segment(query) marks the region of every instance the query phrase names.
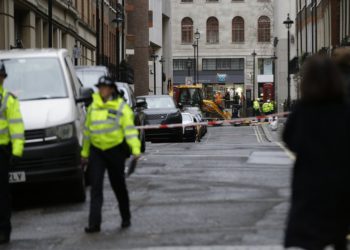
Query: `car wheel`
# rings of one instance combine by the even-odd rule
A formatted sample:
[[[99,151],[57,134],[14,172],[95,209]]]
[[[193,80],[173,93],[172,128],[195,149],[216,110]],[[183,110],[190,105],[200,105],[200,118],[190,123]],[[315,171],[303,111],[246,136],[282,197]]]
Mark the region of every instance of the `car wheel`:
[[[86,201],[86,197],[85,182],[85,177],[82,172],[80,176],[72,185],[72,198],[74,202],[82,203]]]

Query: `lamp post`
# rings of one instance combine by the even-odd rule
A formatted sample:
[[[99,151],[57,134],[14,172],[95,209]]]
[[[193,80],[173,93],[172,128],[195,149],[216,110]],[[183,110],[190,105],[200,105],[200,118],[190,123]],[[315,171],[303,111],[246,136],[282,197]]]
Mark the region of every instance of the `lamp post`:
[[[191,75],[190,70],[192,66],[192,62],[191,58],[188,58],[186,64],[188,71],[188,77],[192,76]]]
[[[116,80],[119,81],[120,79],[120,69],[119,67],[121,50],[120,52],[120,31],[119,33],[120,24],[123,24],[124,22],[124,10],[122,5],[118,3],[116,13],[116,18],[112,20],[112,24],[113,24],[116,30],[116,70],[115,74],[116,76]]]
[[[198,68],[199,64],[199,45],[200,33],[197,29],[194,35],[194,37],[196,41],[196,57],[197,55],[196,60],[196,83],[198,83],[199,79],[199,66]]]
[[[163,79],[164,71],[164,63],[166,62],[163,56],[160,57],[162,58],[158,61],[160,62],[162,66],[162,70],[161,83],[161,94],[164,94],[164,90],[163,87],[164,83]]]
[[[253,100],[255,100],[255,84],[256,86],[255,81],[255,80],[256,76],[255,78],[256,72],[255,73],[256,68],[256,64],[255,64],[257,53],[256,54],[255,49],[251,55],[253,56]]]
[[[158,57],[159,56],[155,54],[155,51],[153,51],[153,55],[152,53],[151,57],[153,60],[153,64],[154,70],[153,75],[154,73],[154,88],[153,92],[155,96],[156,94],[156,61]]]
[[[276,102],[276,97],[275,97],[277,92],[276,89],[276,61],[278,58],[276,55],[275,51],[274,54],[271,58],[273,65],[273,83],[274,93],[275,91],[274,95],[274,99]]]
[[[196,54],[197,50],[196,47],[197,49],[197,45],[195,41],[192,46],[193,46],[194,50],[194,56],[193,60],[194,64],[193,68],[194,78],[194,82],[196,82],[197,73],[196,71],[197,69],[196,64],[197,58]]]
[[[287,69],[288,67],[287,74],[287,81],[288,91],[287,106],[288,110],[290,110],[291,98],[290,87],[291,83],[290,72],[290,28],[291,28],[293,23],[295,23],[290,19],[289,12],[287,18],[283,23],[285,25],[287,29],[287,37],[288,41],[287,42],[288,46],[287,57]]]

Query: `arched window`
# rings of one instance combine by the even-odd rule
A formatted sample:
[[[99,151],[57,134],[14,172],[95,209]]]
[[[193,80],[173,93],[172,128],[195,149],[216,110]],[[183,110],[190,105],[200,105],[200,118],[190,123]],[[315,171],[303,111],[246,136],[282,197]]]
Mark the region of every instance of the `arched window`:
[[[183,19],[181,23],[182,35],[182,43],[192,43],[193,41],[193,20],[191,18],[187,17]]]
[[[258,20],[258,42],[270,42],[271,40],[271,22],[269,17],[265,16],[261,16]]]
[[[245,27],[244,20],[243,18],[238,16],[238,17],[233,18],[232,23],[232,42],[244,42],[244,29]]]
[[[213,44],[218,43],[219,43],[219,24],[218,19],[214,17],[209,17],[207,21],[207,43]]]

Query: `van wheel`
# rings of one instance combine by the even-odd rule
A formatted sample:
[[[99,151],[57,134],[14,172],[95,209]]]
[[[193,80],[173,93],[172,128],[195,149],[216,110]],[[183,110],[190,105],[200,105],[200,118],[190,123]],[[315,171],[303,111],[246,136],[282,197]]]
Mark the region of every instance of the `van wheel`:
[[[82,203],[86,201],[86,197],[85,182],[85,178],[83,174],[81,174],[81,176],[74,184],[73,182],[72,189],[72,197],[73,201],[78,203]]]

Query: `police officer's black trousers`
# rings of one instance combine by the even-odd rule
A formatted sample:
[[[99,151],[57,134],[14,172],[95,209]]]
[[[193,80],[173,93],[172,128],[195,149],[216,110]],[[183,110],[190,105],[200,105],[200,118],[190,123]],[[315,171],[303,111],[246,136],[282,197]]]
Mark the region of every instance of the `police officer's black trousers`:
[[[92,146],[89,161],[90,174],[91,192],[90,214],[89,219],[89,227],[99,227],[101,223],[101,212],[103,201],[103,189],[104,175],[106,168],[109,176],[110,183],[118,201],[119,205],[119,210],[123,221],[127,221],[131,219],[129,204],[129,197],[125,179],[125,153],[121,145],[105,151],[103,151]]]
[[[11,215],[11,201],[10,188],[9,179],[10,159],[11,151],[10,147],[0,146],[0,234],[5,235],[10,233],[11,231],[11,225],[10,221]]]

